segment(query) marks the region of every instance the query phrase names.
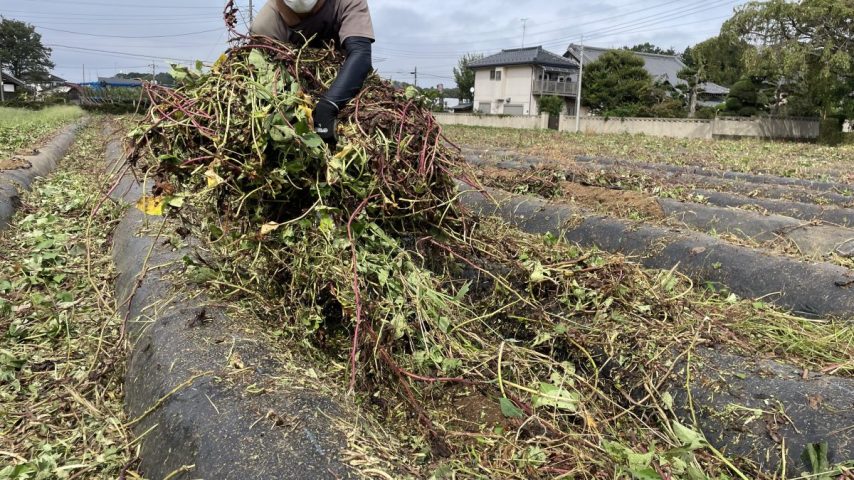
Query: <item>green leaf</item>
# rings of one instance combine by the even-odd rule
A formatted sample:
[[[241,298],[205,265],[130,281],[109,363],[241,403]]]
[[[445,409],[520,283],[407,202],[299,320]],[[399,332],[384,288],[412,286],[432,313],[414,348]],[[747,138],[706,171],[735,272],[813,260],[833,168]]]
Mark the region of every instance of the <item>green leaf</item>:
[[[168,199],[167,202],[168,205],[175,208],[181,208],[184,206],[185,198],[182,196],[173,196]]]
[[[501,398],[499,401],[502,414],[506,417],[511,418],[524,418],[525,415],[523,411],[516,406],[512,401],[507,398]]]
[[[802,458],[806,463],[810,465],[813,474],[823,474],[815,478],[818,480],[831,480],[831,476],[825,473],[830,470],[830,463],[828,459],[828,444],[825,442],[821,443],[814,443],[807,446],[802,454]]]
[[[672,396],[669,392],[666,392],[662,395],[661,400],[662,402],[668,410],[673,410],[674,400]]]
[[[549,406],[574,413],[577,412],[577,406],[581,396],[576,392],[570,392],[564,389],[549,383],[542,382],[540,385],[540,391],[539,395],[535,395],[533,403],[534,407]]]
[[[654,455],[652,452],[646,453],[637,453],[633,451],[627,455],[627,459],[630,469],[641,469],[649,467],[653,459]]]
[[[318,148],[323,145],[323,141],[319,135],[312,133],[308,133],[302,137],[303,142],[307,147],[312,148]]]
[[[653,469],[648,467],[635,469],[630,467],[629,470],[635,480],[662,480],[662,477]]]
[[[672,428],[678,439],[682,444],[682,445],[690,450],[695,450],[703,448],[709,444],[701,434],[687,427],[675,420],[671,420]]]

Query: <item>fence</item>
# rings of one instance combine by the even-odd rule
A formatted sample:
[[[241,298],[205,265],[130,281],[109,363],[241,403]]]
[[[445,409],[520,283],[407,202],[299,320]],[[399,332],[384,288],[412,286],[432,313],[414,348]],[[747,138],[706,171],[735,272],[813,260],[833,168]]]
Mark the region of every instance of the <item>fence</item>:
[[[459,114],[437,113],[433,115],[441,124],[448,125],[458,125],[524,129],[543,129],[548,128],[548,115],[544,114],[539,116],[517,116],[495,115]]]
[[[580,118],[580,131],[584,133],[599,134],[643,134],[653,136],[681,138],[731,138],[745,137],[773,139],[814,140],[819,136],[819,120],[806,118],[753,118],[723,117],[709,120],[693,119],[629,118],[615,118],[591,117]],[[444,124],[529,129],[548,128],[548,115],[511,117],[449,114],[438,114],[437,119]],[[576,123],[574,116],[563,115],[560,119],[558,130],[574,132]]]

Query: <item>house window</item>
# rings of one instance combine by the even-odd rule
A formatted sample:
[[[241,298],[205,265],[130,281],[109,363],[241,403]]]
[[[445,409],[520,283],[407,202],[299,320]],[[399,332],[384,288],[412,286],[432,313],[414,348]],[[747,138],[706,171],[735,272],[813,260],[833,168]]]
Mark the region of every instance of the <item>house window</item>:
[[[499,81],[501,80],[501,71],[496,69],[492,69],[490,72],[490,80]]]
[[[3,84],[3,88],[4,92],[15,92],[15,85],[13,84]]]

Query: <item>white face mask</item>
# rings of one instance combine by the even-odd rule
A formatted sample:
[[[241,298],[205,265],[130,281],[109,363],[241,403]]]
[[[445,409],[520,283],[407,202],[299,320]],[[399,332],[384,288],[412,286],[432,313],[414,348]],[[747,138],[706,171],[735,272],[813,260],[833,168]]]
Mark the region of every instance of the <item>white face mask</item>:
[[[284,3],[294,12],[298,14],[304,14],[312,12],[319,0],[284,0]]]

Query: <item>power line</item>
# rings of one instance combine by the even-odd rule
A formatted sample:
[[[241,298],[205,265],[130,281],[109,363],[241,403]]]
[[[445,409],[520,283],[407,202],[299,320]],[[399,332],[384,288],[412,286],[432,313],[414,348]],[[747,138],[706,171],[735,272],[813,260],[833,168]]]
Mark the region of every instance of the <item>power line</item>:
[[[65,33],[84,36],[103,38],[139,39],[166,38],[190,36],[214,32],[220,32],[224,30],[224,28],[211,29],[207,30],[192,32],[177,34],[158,35],[138,36],[111,35],[105,34],[96,34],[58,29],[50,28],[37,25],[33,25],[36,27],[45,30]]]
[[[53,48],[67,49],[77,51],[99,53],[107,55],[120,56],[135,58],[149,59],[158,58],[164,58],[164,56],[160,54],[148,54],[125,52],[108,50],[79,47],[57,44],[46,44],[46,46]],[[191,59],[177,58],[171,57],[165,57],[169,60],[194,63],[197,60]]]
[[[597,38],[608,34],[629,33],[640,28],[645,29],[652,26],[674,20],[678,18],[680,22],[671,26],[678,26],[685,23],[680,20],[686,15],[699,13],[731,4],[736,3],[741,0],[719,0],[710,4],[704,1],[697,1],[674,11],[672,15],[664,16],[647,16],[603,28],[585,32],[585,36],[589,38]],[[434,50],[429,52],[423,52],[408,50],[400,50],[378,46],[376,50],[390,56],[412,56],[416,55],[422,58],[444,58],[450,55],[460,55],[466,53],[492,53],[494,49],[475,51],[466,49],[438,52]],[[580,33],[551,39],[547,41],[537,42],[543,46],[567,43],[580,38]],[[709,18],[701,21],[696,23],[708,22]]]
[[[72,4],[75,6],[81,5],[107,7],[112,8],[119,8],[170,9],[190,9],[194,10],[203,9],[212,9],[223,10],[223,6],[200,5],[192,6],[168,4],[152,4],[141,2],[138,4],[131,5],[111,3],[106,3],[86,1],[79,1],[69,2],[65,0],[40,0],[36,1],[25,1],[17,4],[21,5],[29,3],[33,5],[47,3],[67,5]]]

